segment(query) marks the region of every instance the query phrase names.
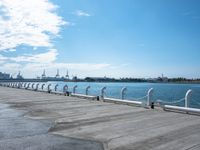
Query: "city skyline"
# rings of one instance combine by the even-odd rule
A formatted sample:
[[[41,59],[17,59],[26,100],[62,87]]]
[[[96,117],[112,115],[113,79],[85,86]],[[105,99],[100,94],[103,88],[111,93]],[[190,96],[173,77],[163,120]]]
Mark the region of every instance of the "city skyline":
[[[127,0],[123,1],[117,0],[103,1],[92,0],[80,1],[68,0],[64,1],[60,0],[17,0],[13,1],[7,0],[0,0],[0,72],[6,72],[12,74],[16,74],[20,70],[24,77],[32,77],[41,76],[43,70],[45,69],[49,76],[55,76],[57,68],[61,75],[65,75],[67,69],[72,74],[79,77],[96,76],[101,77],[105,76],[118,78],[123,77],[140,77],[138,78],[159,77],[163,72],[165,76],[172,77],[200,78],[200,62],[199,57],[200,53],[199,49],[200,45],[200,2],[197,0],[171,0],[167,1],[161,0]]]

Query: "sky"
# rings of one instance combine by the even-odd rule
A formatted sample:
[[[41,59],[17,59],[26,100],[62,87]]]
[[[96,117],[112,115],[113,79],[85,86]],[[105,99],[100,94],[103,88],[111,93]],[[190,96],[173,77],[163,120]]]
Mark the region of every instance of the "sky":
[[[0,0],[0,72],[6,72],[16,76],[19,71],[27,78],[40,76],[45,68],[47,76],[55,76],[57,68],[64,77],[68,69],[70,77],[75,75],[81,78],[89,76],[94,77],[101,77],[105,76],[118,78],[123,77],[143,78],[156,77],[163,75],[169,77],[200,78],[200,0],[92,0]]]

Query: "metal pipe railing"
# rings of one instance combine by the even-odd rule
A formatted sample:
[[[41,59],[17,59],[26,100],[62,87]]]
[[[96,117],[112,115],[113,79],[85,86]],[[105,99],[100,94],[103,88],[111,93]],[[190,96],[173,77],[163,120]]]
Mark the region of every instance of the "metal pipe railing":
[[[101,91],[100,95],[102,99],[106,96],[105,95],[106,87],[103,87],[101,90]]]
[[[27,82],[24,84],[24,88],[26,88]]]
[[[147,93],[147,106],[150,106],[152,101],[153,92],[153,88],[150,88]]]
[[[63,88],[63,93],[66,93],[68,90],[68,85],[64,85]]]
[[[51,91],[51,87],[50,89],[51,85],[50,83],[47,88],[47,90],[50,94]]]
[[[76,84],[73,88],[73,92],[75,95],[76,91],[76,90],[78,86]]]
[[[141,104],[142,103],[140,100],[145,98],[146,103],[144,103],[148,106],[152,106],[153,104],[153,92],[154,92],[153,88],[150,88],[147,93],[147,95],[141,98],[137,98],[133,100],[135,101],[129,100],[124,100],[127,89],[126,87],[123,87],[120,92],[120,98],[122,99],[117,99],[113,98],[105,97],[106,93],[106,87],[102,87],[104,88],[101,88],[100,95],[102,99],[116,102],[131,103]],[[189,107],[189,103],[192,95],[192,91],[190,88],[186,93],[184,98],[182,98],[182,101],[185,101],[184,107],[174,106],[172,105],[173,103],[170,105],[164,105],[164,108],[169,109],[174,109],[178,110],[187,111],[199,112],[200,110],[200,109],[194,109]],[[25,82],[2,82],[4,83],[0,83],[0,86],[14,87],[19,88],[23,87],[27,89],[31,87],[32,89],[36,90],[38,90],[40,83],[35,84],[37,83]],[[85,89],[85,95],[91,96],[89,94],[89,92],[90,86],[87,86]],[[68,85],[64,85],[63,88],[63,93],[67,93],[68,87]],[[50,94],[52,84],[48,84],[47,89],[47,90]],[[73,94],[75,94],[78,86],[76,84],[73,88]],[[59,90],[58,89],[59,84],[56,84],[54,88],[55,91]],[[43,83],[41,86],[42,90],[44,90],[44,86],[47,85]],[[36,84],[36,88],[34,89],[34,87]]]
[[[31,88],[34,89],[34,87],[35,83],[32,83]]]
[[[29,88],[31,83],[28,83],[26,89],[28,89]]]
[[[89,86],[87,86],[85,92],[86,95],[88,95],[89,88],[92,88]]]
[[[185,99],[185,106],[187,109],[189,105],[189,101],[190,99],[192,94],[192,90],[190,89],[186,92]]]
[[[57,91],[57,89],[59,85],[60,84],[56,84],[54,88],[55,91]]]
[[[44,85],[44,82],[41,86],[41,89],[44,90],[45,83]]]
[[[124,87],[121,89],[121,93],[120,93],[122,101],[124,99],[125,91],[126,93],[127,89],[128,88]]]
[[[37,83],[36,86],[35,90],[37,91],[39,87],[39,84],[41,83]]]

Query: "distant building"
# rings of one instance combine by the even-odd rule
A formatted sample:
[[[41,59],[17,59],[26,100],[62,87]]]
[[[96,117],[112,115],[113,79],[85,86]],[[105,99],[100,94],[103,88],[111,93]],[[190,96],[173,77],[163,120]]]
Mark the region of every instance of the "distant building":
[[[21,76],[20,70],[16,78],[17,79],[23,79],[22,74]]]
[[[75,81],[79,80],[78,79],[78,77],[77,76],[73,76],[72,80]]]
[[[41,76],[41,80],[48,81],[64,81],[64,77],[60,77],[58,68],[57,71],[57,72],[55,76],[54,77],[48,76],[46,74],[45,70],[43,70],[43,74]]]
[[[69,80],[69,74],[68,70],[67,70],[65,78],[68,80]]]
[[[46,77],[45,69],[43,70],[42,79],[43,79],[47,78]]]
[[[10,79],[10,74],[0,72],[0,79]]]
[[[57,69],[57,73],[55,77],[56,78],[60,78],[59,71],[59,69]]]
[[[162,74],[162,76],[157,78],[157,81],[160,82],[168,82],[168,78],[166,77]]]
[[[88,82],[103,82],[108,80],[108,78],[104,77],[86,77],[84,80]]]

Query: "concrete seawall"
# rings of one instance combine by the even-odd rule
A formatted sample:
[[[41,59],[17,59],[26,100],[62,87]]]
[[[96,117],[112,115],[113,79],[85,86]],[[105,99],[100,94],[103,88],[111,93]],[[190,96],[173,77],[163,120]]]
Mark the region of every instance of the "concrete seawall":
[[[129,106],[77,98],[26,90],[3,87],[0,87],[0,118],[1,122],[0,131],[0,149],[35,149],[50,149],[83,150],[90,149],[99,150],[104,149],[127,150],[166,150],[181,149],[200,150],[200,116],[169,112],[166,112],[160,109],[153,110],[140,107]]]

